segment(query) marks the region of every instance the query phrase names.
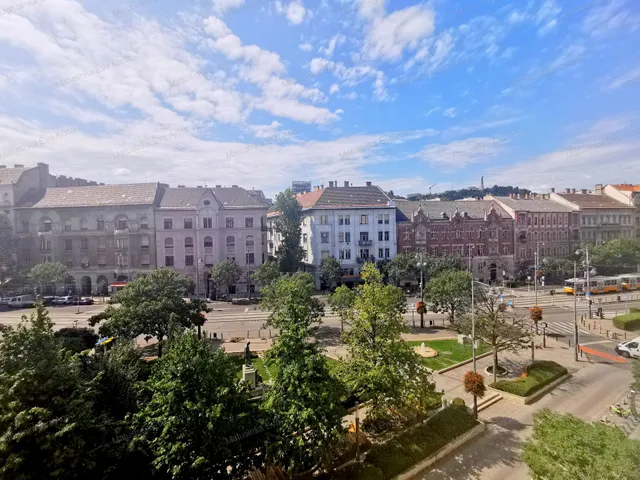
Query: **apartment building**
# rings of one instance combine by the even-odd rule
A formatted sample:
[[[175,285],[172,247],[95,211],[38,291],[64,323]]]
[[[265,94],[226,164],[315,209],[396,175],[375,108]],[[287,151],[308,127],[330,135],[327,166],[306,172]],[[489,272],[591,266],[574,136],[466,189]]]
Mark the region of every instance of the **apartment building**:
[[[617,184],[615,185],[607,185],[603,187],[600,185],[596,185],[596,192],[601,188],[604,194],[613,199],[626,205],[634,207],[635,210],[633,222],[635,230],[634,234],[636,238],[640,238],[640,185],[626,184]]]
[[[305,252],[304,262],[306,269],[315,275],[317,288],[321,288],[320,267],[323,258],[333,257],[339,260],[342,267],[343,282],[355,282],[359,277],[361,267],[365,262],[394,258],[397,252],[395,204],[379,187],[367,182],[365,186],[353,186],[347,181],[340,187],[337,182],[331,181],[328,187],[317,186],[310,192],[297,195],[297,199],[303,209],[301,244]],[[274,219],[278,216],[278,212],[271,212],[269,216],[268,252],[275,257],[282,238],[272,228]]]
[[[520,275],[524,275],[535,262],[535,255],[539,254],[539,261],[540,265],[545,257],[565,256],[570,254],[579,241],[579,222],[578,215],[572,207],[553,201],[549,194],[537,195],[486,196],[486,199],[494,200],[504,209],[514,222],[514,262]]]
[[[513,278],[514,272],[513,254],[514,248],[513,220],[497,202],[489,200],[459,201],[436,201],[414,202],[396,199],[398,252],[421,252],[435,256],[451,254],[461,257],[470,265],[474,277],[484,282]]]
[[[216,263],[233,258],[243,269],[245,273],[237,285],[228,286],[231,294],[255,290],[249,273],[265,262],[266,224],[266,214],[268,207],[259,197],[237,186],[225,187],[219,185],[214,188],[199,187],[195,188],[165,188],[155,211],[156,249],[158,253],[158,266],[175,269],[193,279],[199,294],[210,296],[216,286],[211,283],[209,271]]]
[[[18,259],[20,269],[27,270],[39,263],[56,261],[64,263],[69,269],[70,277],[59,289],[59,293],[70,290],[88,294],[98,292],[98,286],[104,284],[116,288],[133,279],[139,273],[156,268],[154,221],[154,208],[163,187],[155,182],[145,184],[76,186],[35,189],[22,198],[14,209],[17,234],[19,238]]]
[[[631,238],[635,236],[634,218],[635,214],[635,207],[626,204],[604,194],[600,184],[596,192],[584,189],[578,191],[566,189],[564,193],[558,193],[552,192],[550,195],[551,199],[558,203],[566,206],[579,213],[580,242],[598,245],[609,240],[620,238]]]

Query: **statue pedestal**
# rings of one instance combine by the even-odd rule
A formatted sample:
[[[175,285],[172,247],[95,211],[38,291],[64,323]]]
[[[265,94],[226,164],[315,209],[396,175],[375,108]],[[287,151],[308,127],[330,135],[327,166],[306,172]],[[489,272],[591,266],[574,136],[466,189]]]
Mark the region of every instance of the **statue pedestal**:
[[[244,365],[242,370],[243,374],[243,380],[248,383],[251,387],[255,389],[256,387],[256,369],[250,366]]]

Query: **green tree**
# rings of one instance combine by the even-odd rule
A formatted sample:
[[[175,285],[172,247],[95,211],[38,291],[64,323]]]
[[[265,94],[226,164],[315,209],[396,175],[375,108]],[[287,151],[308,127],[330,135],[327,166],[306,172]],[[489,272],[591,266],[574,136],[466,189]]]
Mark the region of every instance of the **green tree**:
[[[303,216],[302,208],[291,190],[288,189],[283,192],[277,194],[273,203],[273,209],[280,214],[275,218],[274,225],[274,230],[282,236],[282,242],[277,250],[277,258],[279,267],[282,272],[292,273],[297,271],[304,256],[304,250],[301,245],[301,223]]]
[[[640,262],[640,239],[634,238],[618,238],[594,247],[590,248],[590,264],[596,268],[601,273],[617,274],[623,271],[635,270]]]
[[[151,452],[153,468],[175,480],[200,480],[241,478],[256,465],[259,457],[256,453],[262,442],[261,433],[265,429],[256,404],[250,401],[250,395],[246,385],[237,381],[236,376],[237,367],[230,357],[221,350],[214,351],[191,331],[176,336],[168,354],[159,361],[150,378],[146,383],[145,394],[149,399],[133,417],[136,436],[132,443]]]
[[[217,286],[224,287],[228,290],[229,286],[234,285],[239,281],[243,273],[243,271],[239,264],[233,259],[229,259],[215,265],[211,270],[211,278]]]
[[[97,294],[102,296],[103,297],[107,295],[109,286],[107,281],[103,279],[102,279],[98,282],[97,287]]]
[[[340,285],[328,298],[328,303],[334,315],[339,315],[341,322],[341,331],[344,331],[345,322],[349,326],[352,317],[355,300],[355,291],[344,285]]]
[[[0,477],[30,480],[95,478],[96,457],[93,453],[96,445],[98,427],[93,422],[94,417],[88,383],[81,378],[79,361],[69,351],[62,349],[53,334],[53,325],[42,302],[37,302],[36,309],[28,322],[23,316],[23,322],[16,327],[6,327],[0,340],[0,453]]]
[[[635,381],[631,384],[631,388],[635,390],[636,392],[640,392],[640,360],[634,360],[633,363],[632,368],[632,372],[634,380]]]
[[[341,383],[330,374],[325,356],[321,352],[317,343],[309,341],[313,324],[319,320],[322,313],[322,305],[313,296],[313,278],[306,273],[284,276],[269,286],[263,304],[272,311],[268,322],[281,331],[274,345],[267,353],[267,364],[277,367],[273,384],[267,391],[264,400],[264,409],[272,420],[275,432],[268,440],[268,456],[292,474],[315,469],[324,462],[334,449],[343,435],[342,418],[345,412],[340,402],[344,391]]]
[[[415,351],[401,338],[401,334],[408,331],[403,316],[406,302],[403,292],[395,286],[383,284],[381,274],[373,264],[366,264],[361,274],[364,283],[358,287],[353,309],[350,329],[342,335],[349,354],[343,373],[349,389],[362,401],[369,401],[366,422],[374,430],[383,429],[395,421],[404,421],[409,417],[424,413],[434,399],[434,385],[430,380],[428,371]]]
[[[159,343],[159,356],[162,356],[162,343],[168,335],[173,320],[183,327],[190,328],[197,325],[199,333],[203,320],[202,314],[209,311],[205,301],[197,299],[185,301],[184,297],[187,286],[187,279],[171,269],[160,269],[145,275],[139,275],[134,282],[129,283],[126,287],[116,293],[115,300],[120,306],[108,305],[105,311],[90,318],[89,323],[93,326],[106,319],[106,321],[100,328],[100,334],[108,336],[116,336],[132,339],[144,334],[147,340],[156,337]]]
[[[278,268],[277,263],[269,261],[265,263],[260,266],[252,273],[252,277],[255,283],[261,288],[268,286],[279,278],[281,274]]]
[[[456,315],[463,315],[469,309],[471,302],[471,286],[472,278],[470,273],[459,270],[446,270],[431,278],[425,289],[424,294],[427,301],[431,303],[432,310],[437,313],[447,313],[452,324],[456,322]]]
[[[341,268],[340,263],[336,258],[332,257],[327,257],[322,259],[320,269],[320,276],[322,280],[329,289],[335,284],[339,284],[342,279],[342,272]]]
[[[29,281],[33,286],[38,288],[38,293],[41,293],[46,286],[50,285],[54,285],[54,292],[57,291],[56,286],[57,283],[64,282],[68,275],[68,270],[67,266],[60,262],[43,262],[32,267],[28,274]]]
[[[15,273],[16,238],[9,218],[4,213],[0,212],[0,297],[4,297],[4,291],[5,285],[10,279],[14,277]]]
[[[417,257],[414,253],[400,253],[390,261],[387,267],[388,275],[390,280],[394,285],[399,286],[402,280],[407,280],[412,281],[418,279],[420,275],[419,270],[419,261]]]
[[[493,382],[497,382],[498,354],[500,350],[515,352],[530,346],[531,338],[529,334],[519,326],[523,322],[513,313],[507,311],[497,297],[481,291],[476,294],[475,316],[475,338],[490,346],[493,352]],[[455,325],[456,331],[463,334],[472,335],[472,320],[470,314],[459,318]]]
[[[574,416],[561,414],[545,408],[534,415],[534,428],[532,436],[523,444],[523,458],[529,468],[530,476],[535,480],[594,479],[636,480],[640,472],[640,442],[628,439],[621,429],[600,423],[588,423]]]

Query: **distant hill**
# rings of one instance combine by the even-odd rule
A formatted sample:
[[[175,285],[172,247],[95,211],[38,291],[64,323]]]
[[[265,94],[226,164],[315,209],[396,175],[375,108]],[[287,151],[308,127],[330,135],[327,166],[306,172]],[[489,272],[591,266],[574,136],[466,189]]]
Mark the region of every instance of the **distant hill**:
[[[473,187],[456,190],[449,190],[441,193],[433,194],[411,194],[406,196],[407,200],[412,201],[439,199],[444,201],[455,200],[459,200],[471,197],[479,198],[485,195],[503,196],[507,196],[511,194],[532,194],[530,190],[517,187],[493,185],[495,186],[486,188],[482,192],[479,188]]]

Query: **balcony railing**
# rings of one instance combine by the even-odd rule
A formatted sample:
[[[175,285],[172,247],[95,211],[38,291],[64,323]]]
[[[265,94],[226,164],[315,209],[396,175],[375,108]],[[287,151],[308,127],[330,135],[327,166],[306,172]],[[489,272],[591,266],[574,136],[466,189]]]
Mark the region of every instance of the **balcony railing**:
[[[373,242],[372,240],[359,240],[358,243],[358,245],[363,247],[372,246]]]

